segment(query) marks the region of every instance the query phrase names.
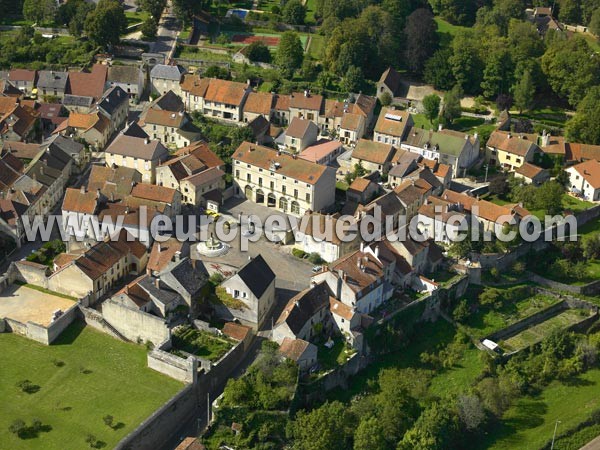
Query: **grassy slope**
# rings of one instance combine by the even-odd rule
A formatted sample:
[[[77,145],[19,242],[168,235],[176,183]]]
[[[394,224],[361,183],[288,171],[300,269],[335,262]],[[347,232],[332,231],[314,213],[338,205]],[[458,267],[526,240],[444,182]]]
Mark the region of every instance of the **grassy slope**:
[[[594,369],[580,376],[568,384],[554,382],[538,396],[521,398],[514,406],[509,409],[501,423],[487,437],[479,449],[508,450],[517,449],[524,450],[537,450],[552,437],[556,419],[561,421],[558,432],[573,427],[587,418],[593,410],[600,407],[600,398],[597,394],[600,381],[600,369]]]
[[[111,448],[162,404],[182,388],[182,384],[147,368],[145,347],[124,343],[75,322],[66,330],[56,343],[48,347],[13,334],[0,334],[0,352],[3,356],[0,395],[3,401],[0,417],[0,447],[14,450],[25,449],[86,449],[85,436],[90,433],[106,444],[106,448]],[[39,418],[44,425],[50,425],[53,430],[34,439],[21,440],[8,432],[8,426],[16,419],[24,420],[29,426],[33,418]],[[41,387],[35,394],[22,393],[15,384],[25,379]],[[104,425],[102,418],[106,415],[113,415],[116,423],[120,422],[125,425],[116,431]],[[56,367],[52,360],[60,360],[66,364],[62,367]],[[82,368],[90,373],[82,373]]]

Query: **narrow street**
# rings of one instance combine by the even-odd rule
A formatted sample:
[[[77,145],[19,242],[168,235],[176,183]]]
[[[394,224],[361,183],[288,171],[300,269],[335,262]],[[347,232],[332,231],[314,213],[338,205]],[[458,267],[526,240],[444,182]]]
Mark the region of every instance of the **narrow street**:
[[[167,62],[173,56],[175,49],[177,40],[181,27],[173,12],[172,1],[168,1],[167,5],[161,17],[155,41],[150,45],[150,52],[155,53],[160,53],[164,55]]]

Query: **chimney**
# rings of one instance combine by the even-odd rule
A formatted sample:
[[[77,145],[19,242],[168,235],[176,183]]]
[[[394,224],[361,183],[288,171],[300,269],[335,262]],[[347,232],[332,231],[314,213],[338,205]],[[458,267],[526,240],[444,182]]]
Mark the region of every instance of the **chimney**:
[[[346,279],[346,275],[344,271],[340,269],[338,269],[338,275],[336,289],[336,297],[338,300],[341,299],[342,284],[345,279]]]
[[[377,259],[379,256],[379,246],[378,244],[375,248],[375,250],[374,254]]]
[[[96,198],[100,198],[101,194],[101,192],[100,188],[97,188],[96,194]]]
[[[155,281],[155,287],[158,289],[160,289],[160,280],[157,276],[154,281]]]
[[[180,261],[181,257],[181,251],[176,251],[174,255],[175,260],[176,262]]]
[[[162,247],[159,241],[157,248],[159,253],[162,251]]]
[[[308,90],[304,90],[304,96],[307,97],[309,96],[309,92]]]
[[[364,252],[364,242],[361,242],[360,245],[360,251],[361,253]]]
[[[86,188],[83,184],[80,189],[81,194],[85,194],[86,192]]]
[[[144,144],[147,145],[149,144],[149,138],[145,138],[144,140]]]

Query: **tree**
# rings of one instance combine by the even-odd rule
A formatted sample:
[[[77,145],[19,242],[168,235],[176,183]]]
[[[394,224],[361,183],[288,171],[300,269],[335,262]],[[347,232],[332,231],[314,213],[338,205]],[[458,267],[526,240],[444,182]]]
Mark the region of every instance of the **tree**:
[[[579,0],[559,0],[558,3],[558,17],[561,22],[574,25],[581,24],[581,13],[580,4]]]
[[[600,8],[596,9],[595,9],[592,15],[588,26],[590,30],[594,35],[599,36],[600,36]]]
[[[404,54],[408,68],[415,73],[422,73],[426,60],[430,58],[434,53],[438,44],[437,26],[432,13],[427,9],[421,8],[416,10],[408,16],[404,32],[405,41]]]
[[[304,24],[306,13],[306,7],[302,4],[300,0],[289,0],[283,8],[282,12],[282,16],[283,22],[288,24],[299,25]]]
[[[9,426],[8,431],[12,433],[20,436],[24,431],[26,429],[26,425],[24,421],[20,419],[16,419],[18,420],[13,421],[11,425]]]
[[[477,429],[485,420],[485,412],[481,401],[476,395],[461,395],[458,399],[458,414],[466,429],[472,431]]]
[[[256,62],[271,63],[271,54],[269,49],[267,45],[262,41],[255,41],[250,43],[246,49],[246,55],[250,61]]]
[[[600,238],[596,233],[591,235],[584,235],[582,241],[583,256],[587,259],[596,259],[600,258]]]
[[[436,14],[441,16],[446,20],[454,24],[467,25],[471,25],[474,20],[478,2],[473,1],[451,0],[428,0],[431,6]]]
[[[350,66],[342,80],[342,86],[345,91],[350,93],[354,92],[358,92],[360,90],[364,80],[364,77],[362,71],[359,67],[354,66]]]
[[[111,415],[107,415],[103,417],[103,421],[105,425],[112,428],[114,421],[114,417]]]
[[[551,215],[559,214],[562,210],[562,198],[564,194],[564,187],[555,181],[550,181],[542,184],[537,190],[537,194],[535,202],[536,209],[540,209],[544,210]]]
[[[465,92],[474,94],[479,92],[482,79],[482,75],[485,67],[484,63],[479,55],[481,42],[475,34],[470,30],[456,35],[452,42],[453,52],[449,61],[452,67],[453,73],[457,83]]]
[[[203,74],[206,78],[217,78],[227,80],[231,78],[228,70],[224,67],[213,65],[211,66],[207,67]]]
[[[173,0],[172,2],[175,15],[183,22],[186,24],[190,22],[195,14],[207,9],[210,4],[209,0]]]
[[[577,106],[589,91],[591,86],[600,85],[600,58],[594,56],[594,53],[585,39],[579,36],[562,41],[558,40],[553,42],[542,57],[542,68],[548,79],[549,85],[558,95],[567,99],[571,105]]]
[[[425,114],[429,121],[432,121],[438,118],[440,110],[440,104],[441,100],[439,96],[435,94],[431,94],[423,98],[423,105],[425,112]]]
[[[88,14],[85,24],[85,31],[88,36],[95,44],[104,48],[112,47],[120,42],[120,34],[125,31],[127,24],[127,20],[122,5],[116,0],[100,0],[94,11]]]
[[[354,433],[354,450],[384,450],[388,448],[381,425],[376,417],[368,417],[360,422]]]
[[[392,102],[392,96],[386,91],[379,96],[379,100],[382,106],[389,106]]]
[[[488,56],[483,74],[483,79],[481,83],[481,87],[484,97],[491,99],[496,98],[498,94],[508,92],[513,74],[513,68],[510,54],[504,49],[493,52]]]
[[[515,104],[519,110],[520,115],[523,110],[528,110],[532,108],[535,92],[535,85],[532,78],[530,71],[525,71],[523,75],[519,81],[513,86],[513,93]]]
[[[426,62],[423,71],[423,78],[425,82],[433,85],[436,89],[445,90],[449,90],[456,84],[450,59],[452,55],[452,48],[443,48],[437,50]]]
[[[578,106],[577,111],[573,118],[568,121],[566,125],[566,132],[568,139],[572,142],[578,142],[596,145],[600,145],[600,86],[590,87],[587,94]]]
[[[439,450],[453,448],[458,448],[452,444],[458,436],[459,430],[458,418],[456,414],[448,405],[444,405],[436,402],[431,404],[420,416],[413,427],[406,433],[398,445],[397,450]]]
[[[345,405],[337,401],[332,402],[328,402],[310,412],[300,411],[290,426],[290,432],[291,436],[294,440],[293,448],[296,450],[320,450],[324,449],[335,450],[343,450],[351,447],[350,442],[350,438],[352,431],[349,414]]]
[[[148,12],[157,20],[161,17],[162,12],[166,5],[166,0],[139,0],[140,5],[143,10]]]
[[[496,105],[499,111],[509,111],[513,103],[513,99],[510,95],[506,94],[499,94],[497,98],[496,99]]]
[[[156,38],[158,27],[157,23],[155,19],[150,17],[143,22],[141,29],[142,35],[144,39],[152,39]]]
[[[287,31],[281,36],[279,45],[276,56],[276,63],[286,76],[291,77],[295,71],[301,67],[303,59],[303,49],[301,41],[299,37],[295,32]]]
[[[23,5],[23,16],[25,19],[39,24],[41,22],[45,20],[52,20],[57,12],[55,0],[24,0]]]
[[[460,103],[461,93],[460,87],[457,85],[449,91],[444,95],[444,103],[441,115],[443,120],[445,124],[450,124],[457,118],[461,116],[462,111]]]

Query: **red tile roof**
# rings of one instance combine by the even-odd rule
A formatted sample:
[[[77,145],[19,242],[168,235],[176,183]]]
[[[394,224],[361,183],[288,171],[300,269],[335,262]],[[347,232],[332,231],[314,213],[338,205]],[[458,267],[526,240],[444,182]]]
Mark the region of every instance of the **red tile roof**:
[[[69,72],[69,84],[68,93],[79,96],[91,97],[98,101],[101,98],[104,92],[106,80],[107,79],[108,67],[100,64],[95,64],[92,68],[91,72]]]
[[[269,116],[274,102],[274,98],[273,94],[265,92],[250,92],[246,100],[244,107],[244,112],[254,113]]]

